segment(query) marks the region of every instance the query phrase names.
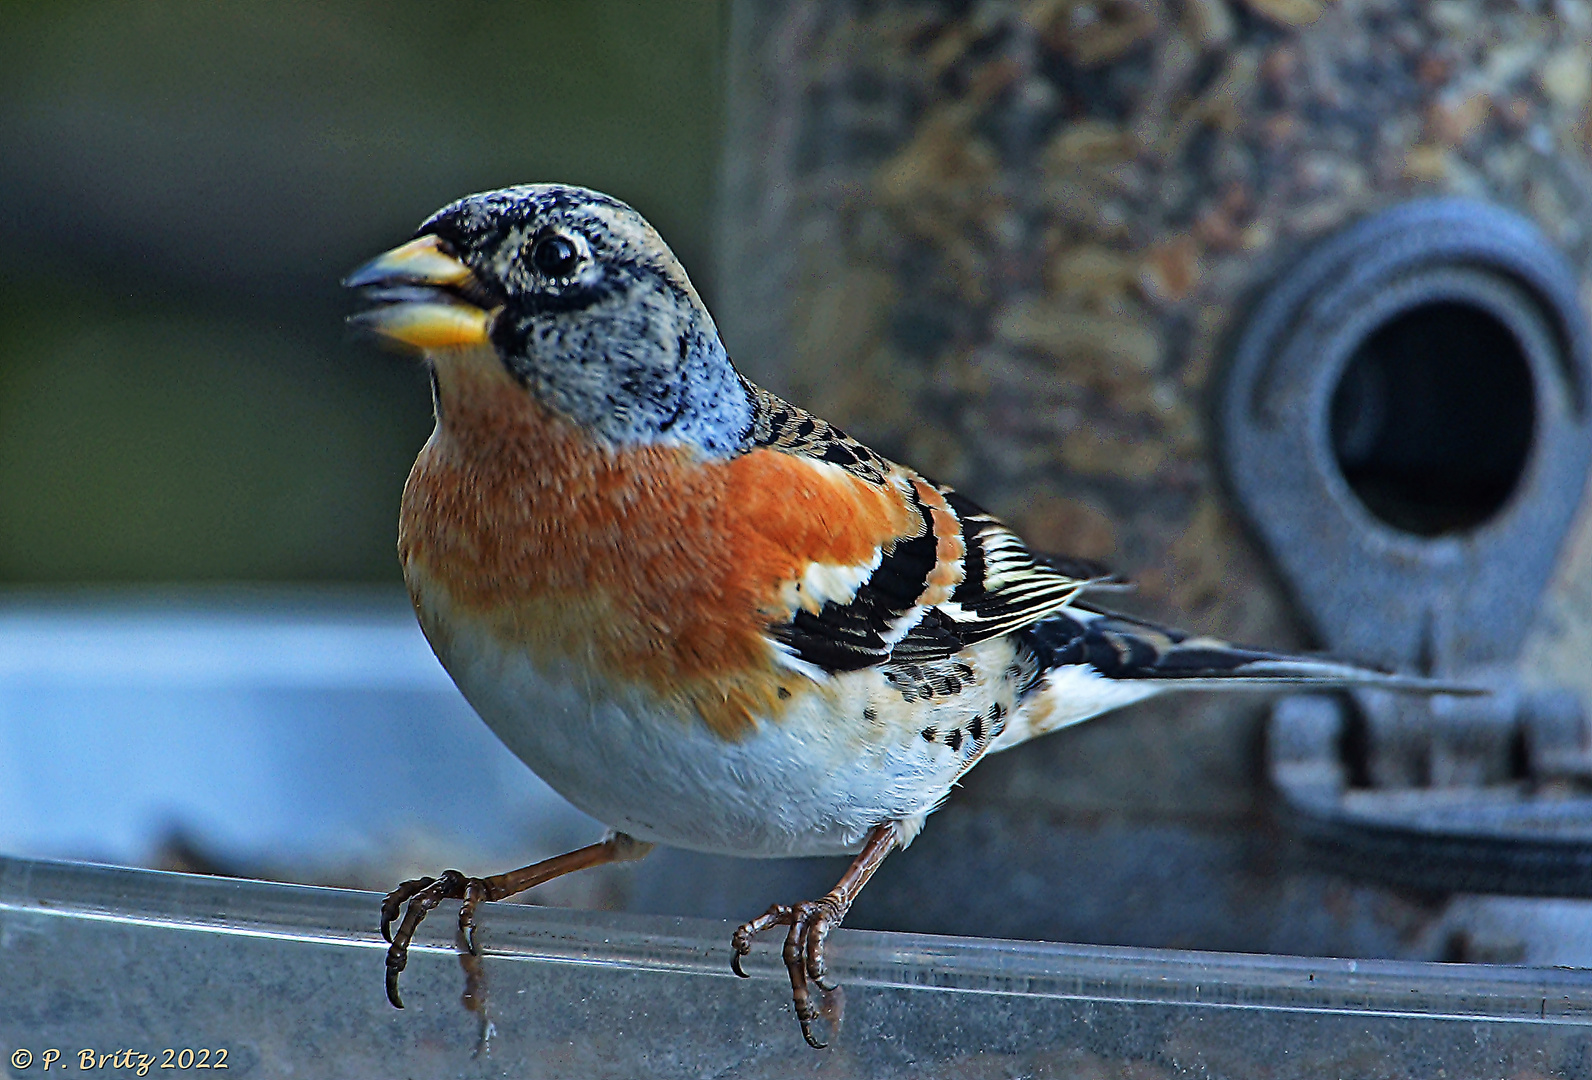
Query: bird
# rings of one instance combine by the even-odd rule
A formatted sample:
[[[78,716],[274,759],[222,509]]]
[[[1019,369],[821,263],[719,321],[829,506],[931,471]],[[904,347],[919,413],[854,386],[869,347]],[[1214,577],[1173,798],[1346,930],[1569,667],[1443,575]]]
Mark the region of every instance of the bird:
[[[506,746],[567,800],[612,830],[600,842],[514,871],[478,878],[453,870],[400,883],[381,903],[388,999],[402,1009],[398,983],[416,927],[443,899],[459,900],[462,947],[474,955],[476,908],[580,868],[640,859],[657,844],[742,857],[856,856],[835,887],[820,898],[776,903],[732,933],[734,973],[760,933],[782,926],[793,1007],[805,1041],[820,1049],[814,988],[833,990],[824,943],[886,856],[909,845],[961,778],[987,756],[1162,692],[1189,690],[1368,687],[1434,693],[1465,689],[1329,658],[1247,648],[1113,611],[1099,600],[1124,581],[1093,562],[1039,553],[965,494],[890,459],[740,375],[682,265],[652,226],[625,202],[583,187],[540,182],[473,194],[437,210],[410,238],[344,279],[368,304],[349,322],[381,342],[418,354],[429,372],[436,424],[403,487],[397,545],[405,582],[422,631],[460,691]]]

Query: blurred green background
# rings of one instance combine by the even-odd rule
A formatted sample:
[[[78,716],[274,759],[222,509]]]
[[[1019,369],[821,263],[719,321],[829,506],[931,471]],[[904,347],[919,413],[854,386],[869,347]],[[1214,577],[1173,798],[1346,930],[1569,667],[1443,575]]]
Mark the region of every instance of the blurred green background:
[[[341,321],[355,306],[337,282],[352,266],[406,238],[430,211],[470,191],[541,179],[589,184],[633,203],[662,230],[711,300],[711,210],[717,174],[725,11],[719,0],[420,4],[344,0],[256,5],[148,1],[0,4],[0,584],[180,580],[398,581],[393,548],[398,499],[410,462],[431,428],[429,392],[417,366],[350,338]]]

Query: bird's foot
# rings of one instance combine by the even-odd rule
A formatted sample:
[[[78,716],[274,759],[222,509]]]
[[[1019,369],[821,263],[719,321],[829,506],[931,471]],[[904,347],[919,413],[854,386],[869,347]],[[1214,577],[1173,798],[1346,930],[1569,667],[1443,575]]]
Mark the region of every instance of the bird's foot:
[[[783,958],[790,977],[795,1011],[805,1041],[816,1050],[827,1046],[813,1035],[812,1025],[822,1012],[813,1002],[809,990],[809,982],[827,992],[836,990],[838,986],[829,979],[824,958],[824,943],[830,931],[841,923],[846,907],[839,896],[831,893],[818,900],[802,902],[794,905],[774,904],[762,915],[740,926],[732,936],[732,967],[736,974],[744,978],[748,977],[741,966],[741,957],[748,954],[755,936],[777,925],[789,926],[783,951]]]
[[[390,943],[386,958],[386,995],[393,1006],[403,1008],[398,989],[399,974],[406,968],[408,949],[416,930],[427,914],[445,899],[463,900],[459,916],[459,942],[469,956],[477,956],[475,937],[475,912],[481,901],[491,897],[490,883],[485,879],[467,877],[457,870],[446,870],[438,878],[424,877],[403,882],[383,899],[381,915],[381,934]],[[398,917],[400,910],[404,912],[395,936],[391,931],[392,924]]]
[[[762,915],[738,927],[732,938],[732,970],[743,978],[748,977],[742,968],[741,958],[750,952],[753,937],[776,925],[789,926],[782,955],[791,981],[795,1010],[805,1041],[816,1050],[827,1046],[812,1034],[812,1024],[825,1010],[813,1004],[808,986],[810,981],[824,991],[824,1006],[840,1006],[839,996],[831,997],[839,987],[829,979],[824,959],[824,943],[831,930],[840,925],[854,899],[884,859],[901,842],[902,826],[893,820],[876,826],[869,831],[861,851],[836,886],[821,899],[791,905],[775,904]],[[831,1018],[832,1026],[838,1026],[838,1012]]]
[[[380,931],[389,944],[386,960],[386,993],[393,1007],[404,1008],[398,990],[398,978],[406,966],[408,950],[416,930],[429,912],[445,899],[461,899],[458,938],[466,975],[465,1005],[478,1012],[484,1003],[484,984],[477,957],[475,912],[482,901],[498,901],[575,870],[609,863],[631,861],[644,857],[653,845],[621,833],[613,833],[599,843],[502,874],[484,878],[467,877],[457,870],[446,870],[438,878],[426,877],[405,881],[383,898]],[[395,934],[391,925],[403,913]]]

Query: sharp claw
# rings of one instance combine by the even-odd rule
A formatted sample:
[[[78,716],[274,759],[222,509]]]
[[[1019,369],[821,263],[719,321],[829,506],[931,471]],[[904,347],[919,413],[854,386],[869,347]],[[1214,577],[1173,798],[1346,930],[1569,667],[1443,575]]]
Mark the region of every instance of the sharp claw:
[[[399,1009],[404,1008],[398,989],[399,976],[406,966],[407,940],[402,945],[394,944],[387,933],[390,921],[384,918],[382,929],[390,944],[386,957],[386,977],[385,981],[387,997],[392,1006]]]
[[[825,981],[825,978],[820,977],[813,980],[821,989],[827,993],[831,993],[838,989],[840,985],[838,982]]]
[[[391,1005],[398,1009],[403,1009],[404,1005],[399,994],[398,985],[398,977],[403,967],[395,968],[389,964],[386,981],[386,990],[388,999]]]
[[[391,929],[392,924],[398,916],[401,902],[394,903],[392,898],[397,894],[396,891],[384,898],[382,908],[380,922],[380,931],[384,939],[388,944],[392,944]]]
[[[751,977],[742,969],[741,959],[742,955],[739,951],[735,951],[732,955],[731,967],[734,974],[741,978],[746,979]]]
[[[815,1049],[820,1050],[826,1049],[828,1044],[820,1041],[813,1035],[811,1030],[810,1021],[805,1019],[799,1020],[803,1036],[808,1045]]]

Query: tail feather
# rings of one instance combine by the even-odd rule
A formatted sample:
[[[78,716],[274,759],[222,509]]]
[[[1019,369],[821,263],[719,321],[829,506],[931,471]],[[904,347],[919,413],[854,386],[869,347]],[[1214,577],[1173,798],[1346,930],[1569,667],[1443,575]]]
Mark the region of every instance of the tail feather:
[[[1038,659],[1040,673],[1068,665],[1083,665],[1109,680],[1151,680],[1161,689],[1267,689],[1286,686],[1309,686],[1319,688],[1371,688],[1413,693],[1473,695],[1486,692],[1483,688],[1390,672],[1340,659],[1251,649],[1207,637],[1192,636],[1142,619],[1083,604],[1075,605],[1028,628],[1028,640]]]
[[[1169,690],[1270,690],[1294,686],[1317,689],[1370,688],[1427,694],[1481,694],[1486,689],[1388,672],[1343,660],[1249,649],[1211,638],[1193,636],[1141,619],[1076,602],[1020,632],[1032,655],[1032,673],[1017,706],[991,751],[998,751]]]

